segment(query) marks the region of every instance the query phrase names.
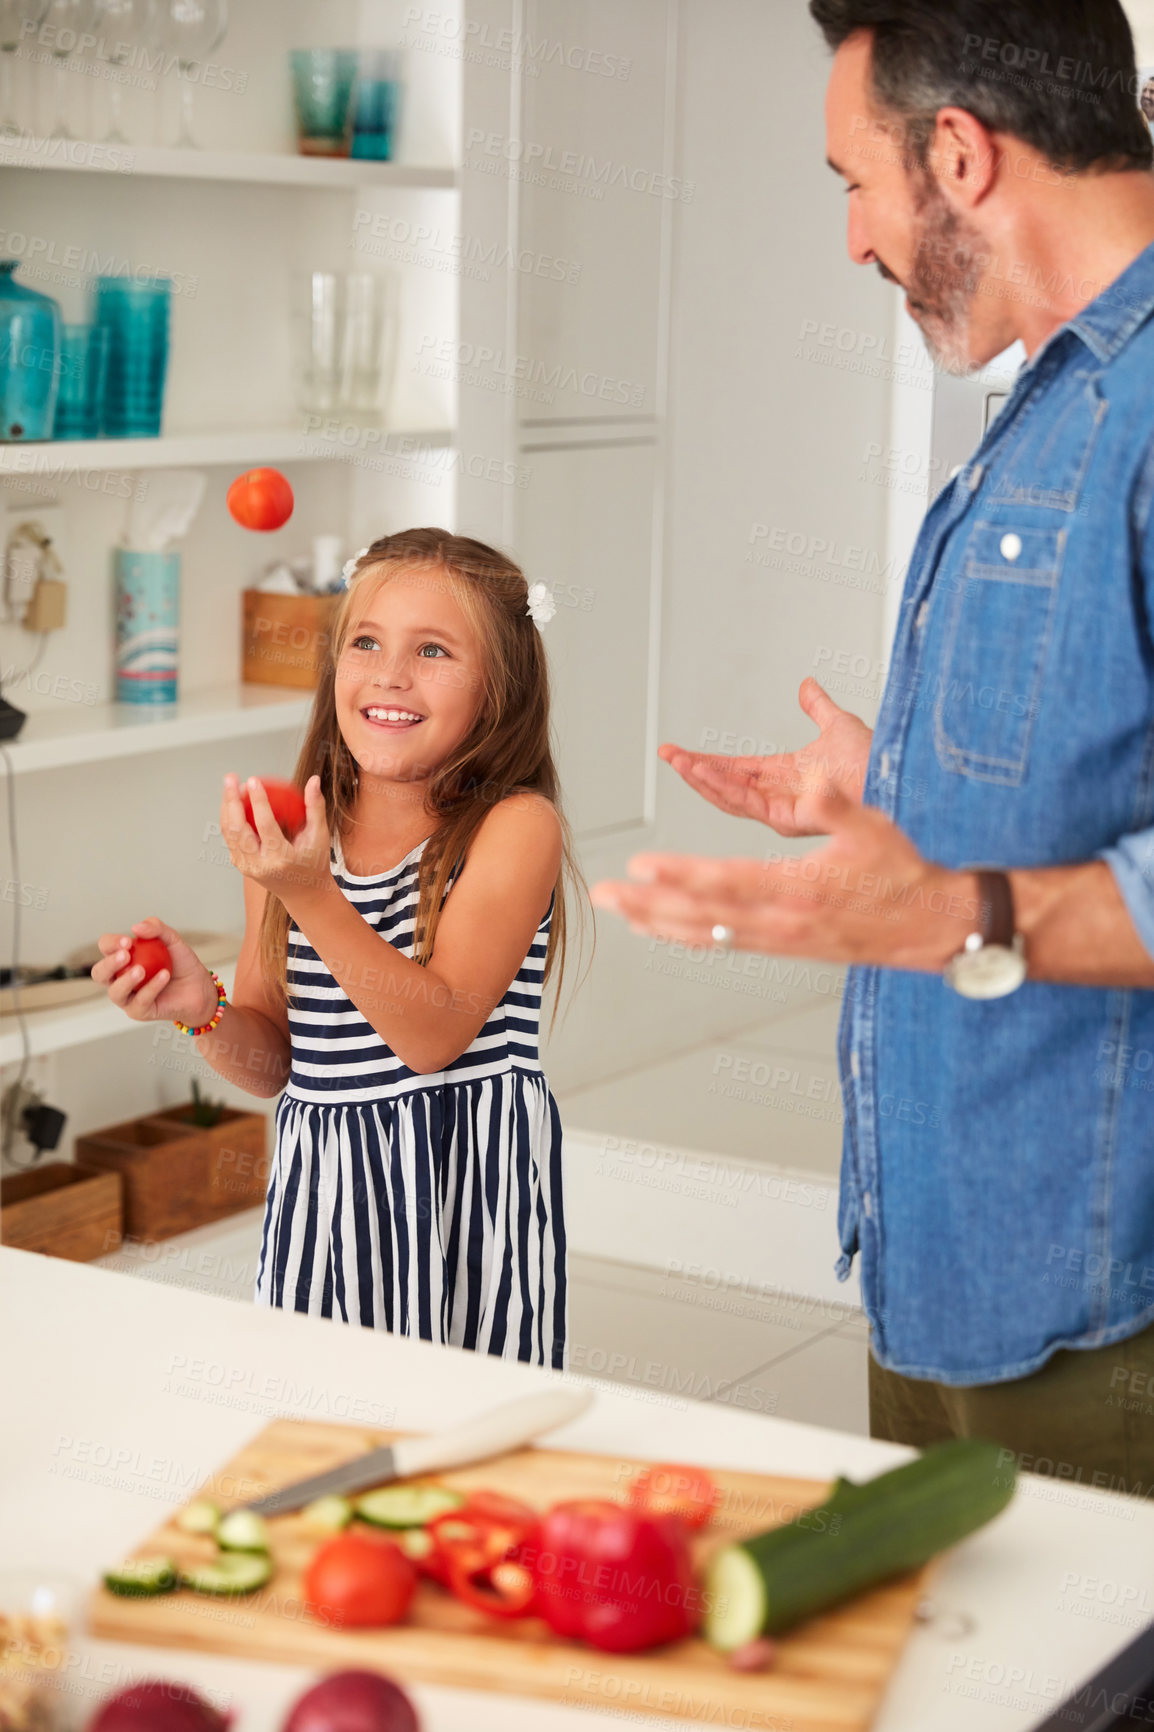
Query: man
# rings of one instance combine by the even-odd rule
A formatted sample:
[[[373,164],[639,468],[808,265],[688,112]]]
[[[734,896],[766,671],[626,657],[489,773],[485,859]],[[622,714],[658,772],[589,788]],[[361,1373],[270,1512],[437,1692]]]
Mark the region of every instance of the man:
[[[710,801],[790,836],[828,835],[814,853],[759,862],[644,854],[629,863],[636,882],[596,885],[593,896],[645,934],[851,963],[838,1034],[846,1119],[838,1226],[843,1280],[857,1251],[871,1336],[871,1432],[920,1446],[949,1435],[990,1435],[1036,1470],[1141,1494],[1154,1484],[1154,181],[1129,28],[1116,0],[810,0],[834,56],[826,103],[828,159],[847,185],[849,253],[899,285],[936,361],[954,372],[979,368],[1020,338],[1028,361],[976,454],[928,510],[907,576],[888,681],[874,734],[807,679],[799,697],[819,736],[795,755],[725,759],[664,745],[661,756]]]

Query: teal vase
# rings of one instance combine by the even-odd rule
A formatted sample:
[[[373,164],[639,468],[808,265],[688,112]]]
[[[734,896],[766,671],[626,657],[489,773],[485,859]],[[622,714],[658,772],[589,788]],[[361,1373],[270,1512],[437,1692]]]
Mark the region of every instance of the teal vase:
[[[0,258],[0,442],[44,440],[52,438],[60,368],[61,314],[56,301],[14,280],[13,273],[19,261]]]

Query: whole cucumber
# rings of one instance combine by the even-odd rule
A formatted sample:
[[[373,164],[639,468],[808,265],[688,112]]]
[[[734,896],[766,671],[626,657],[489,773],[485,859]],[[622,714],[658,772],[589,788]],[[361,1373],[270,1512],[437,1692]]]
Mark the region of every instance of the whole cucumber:
[[[765,1634],[775,1634],[890,1577],[912,1570],[990,1521],[1011,1501],[1016,1483],[1016,1463],[1000,1445],[984,1439],[957,1439],[932,1446],[916,1459],[862,1484],[840,1479],[824,1502],[783,1525],[718,1551],[706,1570],[704,1636],[716,1647],[727,1653]]]

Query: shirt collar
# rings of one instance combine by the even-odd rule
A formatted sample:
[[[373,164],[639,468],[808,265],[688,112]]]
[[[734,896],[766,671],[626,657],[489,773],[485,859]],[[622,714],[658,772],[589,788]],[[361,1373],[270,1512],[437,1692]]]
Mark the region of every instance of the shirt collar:
[[[1154,243],[1150,243],[1104,291],[1068,321],[1065,328],[1077,334],[1103,364],[1112,360],[1129,341],[1154,310]]]

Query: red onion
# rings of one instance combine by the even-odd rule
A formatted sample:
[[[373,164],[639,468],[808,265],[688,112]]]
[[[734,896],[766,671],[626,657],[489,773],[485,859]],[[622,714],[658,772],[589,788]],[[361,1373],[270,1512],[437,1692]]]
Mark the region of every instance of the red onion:
[[[762,1637],[750,1641],[729,1654],[728,1661],[731,1668],[741,1671],[759,1671],[770,1669],[776,1662],[777,1652],[775,1643],[769,1637]]]
[[[328,1675],[311,1688],[295,1703],[283,1725],[282,1732],[421,1732],[417,1715],[409,1698],[400,1687],[381,1674],[364,1670],[349,1670]]]
[[[109,1698],[102,1704],[89,1724],[87,1732],[225,1732],[232,1720],[232,1714],[222,1714],[186,1684],[165,1680],[146,1680],[133,1685]]]

